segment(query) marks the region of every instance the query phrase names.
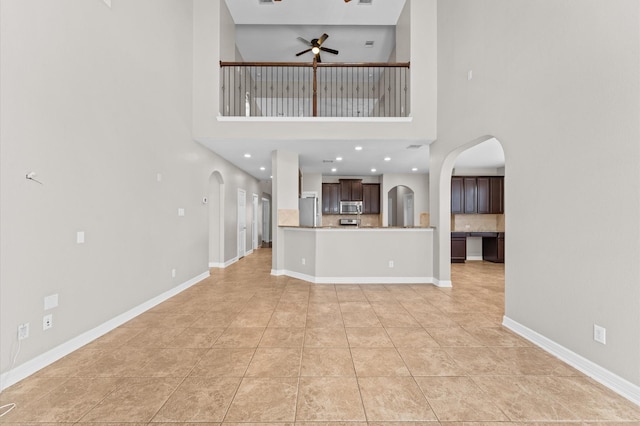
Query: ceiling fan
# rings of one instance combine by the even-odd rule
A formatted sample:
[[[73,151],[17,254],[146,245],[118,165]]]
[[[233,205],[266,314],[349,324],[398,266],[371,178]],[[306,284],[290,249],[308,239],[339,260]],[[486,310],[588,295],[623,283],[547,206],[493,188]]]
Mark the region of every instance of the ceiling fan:
[[[329,36],[325,33],[319,38],[315,38],[309,41],[301,37],[297,37],[298,41],[299,40],[308,46],[310,46],[309,49],[304,50],[296,54],[297,57],[311,51],[315,56],[316,61],[321,63],[320,51],[331,53],[336,55],[339,53],[338,50],[328,48],[321,46],[324,42]]]

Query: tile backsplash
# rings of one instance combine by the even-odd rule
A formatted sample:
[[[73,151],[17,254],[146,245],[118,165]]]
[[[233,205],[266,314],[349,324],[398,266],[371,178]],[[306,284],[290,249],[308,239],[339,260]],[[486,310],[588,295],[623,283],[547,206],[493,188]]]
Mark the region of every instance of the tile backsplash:
[[[457,232],[504,232],[504,214],[456,214],[451,216],[451,230]]]
[[[381,227],[381,215],[372,215],[364,214],[359,216],[360,220],[360,226]],[[356,217],[356,215],[322,215],[322,226],[340,226],[339,219],[345,218],[352,219]]]

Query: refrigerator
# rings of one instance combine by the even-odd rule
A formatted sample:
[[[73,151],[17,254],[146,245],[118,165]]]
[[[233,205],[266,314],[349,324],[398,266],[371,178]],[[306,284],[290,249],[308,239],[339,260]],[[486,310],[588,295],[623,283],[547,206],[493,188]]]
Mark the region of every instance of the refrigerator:
[[[320,225],[320,212],[318,203],[319,201],[317,197],[307,197],[299,199],[299,226],[316,227]]]

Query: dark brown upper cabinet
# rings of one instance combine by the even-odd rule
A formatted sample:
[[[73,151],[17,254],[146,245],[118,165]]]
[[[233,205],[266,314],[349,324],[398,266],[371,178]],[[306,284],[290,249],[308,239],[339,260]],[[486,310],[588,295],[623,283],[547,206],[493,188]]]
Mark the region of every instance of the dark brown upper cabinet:
[[[475,177],[463,177],[464,189],[464,214],[473,214],[477,213],[477,185]]]
[[[451,214],[500,214],[504,213],[504,178],[492,176],[490,177],[474,177],[470,176],[460,177],[453,176],[451,180]]]
[[[452,177],[451,182],[451,214],[463,214],[464,198],[463,179],[460,177]]]
[[[322,214],[339,214],[340,190],[340,183],[322,183]]]
[[[340,179],[340,201],[363,201],[363,185],[361,179]]]
[[[380,214],[380,184],[362,184],[363,200],[363,214]]]

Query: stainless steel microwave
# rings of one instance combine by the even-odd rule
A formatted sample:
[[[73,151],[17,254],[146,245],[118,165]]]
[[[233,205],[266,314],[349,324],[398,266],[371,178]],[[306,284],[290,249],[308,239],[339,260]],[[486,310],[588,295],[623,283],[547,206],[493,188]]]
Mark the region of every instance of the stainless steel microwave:
[[[362,201],[341,201],[340,204],[340,214],[362,214]]]

